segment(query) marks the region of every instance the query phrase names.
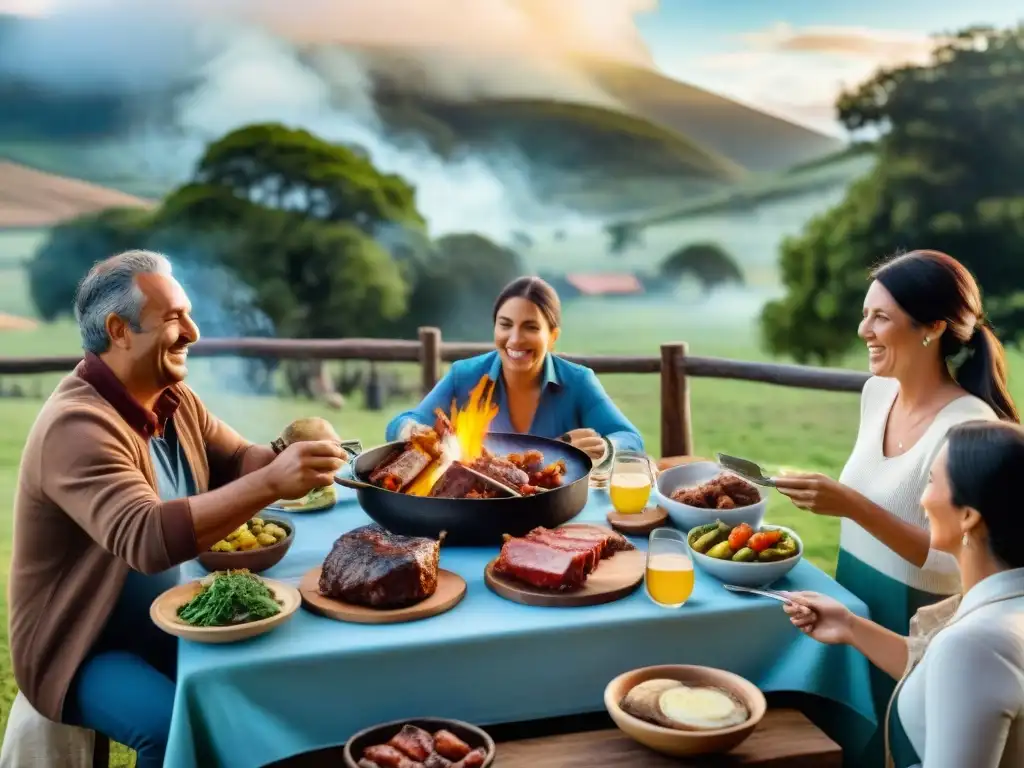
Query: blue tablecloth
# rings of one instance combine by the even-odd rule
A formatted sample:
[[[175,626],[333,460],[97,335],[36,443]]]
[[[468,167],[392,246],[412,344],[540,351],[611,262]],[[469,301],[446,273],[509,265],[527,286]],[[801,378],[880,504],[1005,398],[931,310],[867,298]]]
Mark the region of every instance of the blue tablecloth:
[[[261,637],[228,646],[180,642],[177,695],[165,765],[181,768],[222,766],[253,768],[300,753],[343,743],[357,730],[384,721],[417,716],[450,717],[487,725],[602,711],[604,686],[616,675],[638,667],[668,663],[706,664],[742,674],[767,692],[796,691],[817,694],[848,706],[851,731],[844,748],[856,748],[875,723],[866,659],[851,648],[821,645],[793,629],[777,601],[728,593],[714,579],[698,570],[693,597],[675,611],[653,605],[642,589],[618,602],[594,607],[559,609],[524,606],[499,598],[486,587],[482,574],[495,549],[444,547],[441,566],[462,575],[469,587],[464,600],[447,614],[408,624],[374,626],[339,623],[301,610],[288,623]],[[339,504],[330,511],[289,515],[296,525],[296,538],[284,561],[263,575],[295,584],[306,571],[320,565],[339,534],[370,521],[350,493],[339,488]],[[868,615],[863,603],[810,563],[801,562],[777,588],[818,591],[835,597],[860,615]],[[605,491],[591,491],[590,502],[575,522],[602,521],[610,506]],[[194,561],[184,569],[190,579],[205,573]],[[645,548],[646,539],[632,539]]]

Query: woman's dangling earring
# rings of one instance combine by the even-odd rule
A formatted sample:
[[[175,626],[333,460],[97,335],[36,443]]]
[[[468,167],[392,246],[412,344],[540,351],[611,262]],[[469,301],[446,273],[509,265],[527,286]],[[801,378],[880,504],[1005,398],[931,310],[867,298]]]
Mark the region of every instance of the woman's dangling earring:
[[[930,337],[925,336],[921,344],[925,347],[929,346],[931,340]]]
[[[966,531],[962,534],[961,543],[964,548],[970,547],[970,540],[969,535]]]

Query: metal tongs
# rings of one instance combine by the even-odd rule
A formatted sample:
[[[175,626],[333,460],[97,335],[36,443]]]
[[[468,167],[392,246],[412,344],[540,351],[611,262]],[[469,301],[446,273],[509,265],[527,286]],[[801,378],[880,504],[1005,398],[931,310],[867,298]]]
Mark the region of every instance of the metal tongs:
[[[766,475],[758,464],[749,460],[725,454],[717,453],[718,461],[721,466],[746,480],[755,484],[767,487],[775,487],[776,483],[774,479]]]

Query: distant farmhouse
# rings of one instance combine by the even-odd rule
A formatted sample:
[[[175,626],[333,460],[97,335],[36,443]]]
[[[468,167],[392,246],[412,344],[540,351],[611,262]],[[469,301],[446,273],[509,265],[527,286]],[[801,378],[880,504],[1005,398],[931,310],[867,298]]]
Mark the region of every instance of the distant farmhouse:
[[[561,298],[566,299],[581,297],[637,296],[645,293],[645,288],[640,278],[635,273],[624,272],[622,273],[573,273],[557,275],[542,275],[558,292]]]

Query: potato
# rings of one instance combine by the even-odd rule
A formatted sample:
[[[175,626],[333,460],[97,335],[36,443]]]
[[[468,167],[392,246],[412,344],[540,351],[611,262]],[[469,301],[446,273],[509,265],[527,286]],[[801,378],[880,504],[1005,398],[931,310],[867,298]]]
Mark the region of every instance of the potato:
[[[673,727],[671,721],[664,717],[658,705],[658,701],[661,694],[668,690],[682,685],[681,681],[666,679],[656,679],[644,682],[632,688],[620,702],[620,706],[623,711],[642,720],[667,727]]]
[[[749,718],[749,711],[732,693],[721,688],[708,686],[692,687],[683,685],[662,692],[657,699],[657,710],[672,725],[668,726],[681,730],[716,730],[741,724]]]
[[[224,538],[228,541],[234,541],[240,536],[245,533],[249,533],[248,524],[243,524],[236,529]]]
[[[257,537],[258,543],[262,546],[270,546],[276,544],[277,540],[274,536],[267,533],[260,533]]]
[[[239,534],[236,540],[236,545],[238,549],[244,551],[253,549],[259,546],[256,536],[249,531],[247,529],[245,532]]]

